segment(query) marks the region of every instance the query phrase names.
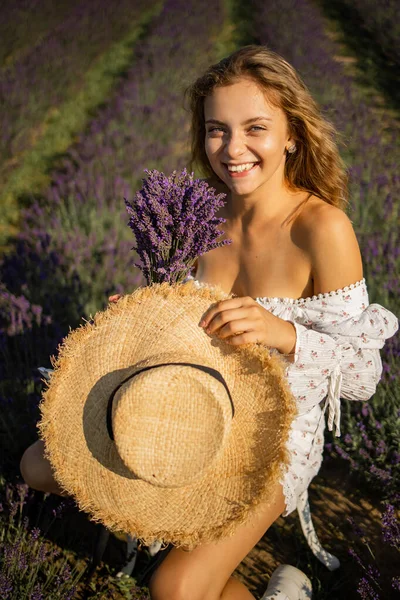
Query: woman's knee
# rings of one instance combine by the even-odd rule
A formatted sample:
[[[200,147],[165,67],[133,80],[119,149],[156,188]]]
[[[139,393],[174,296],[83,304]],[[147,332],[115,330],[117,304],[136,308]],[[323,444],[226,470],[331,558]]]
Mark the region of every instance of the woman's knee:
[[[214,594],[211,589],[211,582],[207,583],[205,580],[194,577],[193,573],[185,572],[185,569],[179,569],[175,566],[162,563],[153,575],[149,583],[149,587],[151,600],[216,600],[221,596],[218,594]]]
[[[188,553],[175,547],[170,551],[153,575],[149,583],[149,587],[152,600],[219,600],[233,572],[250,550],[254,547],[271,525],[282,513],[285,507],[285,500],[281,483],[277,485],[271,490],[270,502],[260,505],[249,518],[247,522],[239,525],[234,535],[212,543],[201,545]]]
[[[58,485],[54,479],[49,461],[44,457],[44,446],[43,441],[39,440],[26,449],[20,461],[20,472],[25,482],[34,489],[46,492],[60,493]]]

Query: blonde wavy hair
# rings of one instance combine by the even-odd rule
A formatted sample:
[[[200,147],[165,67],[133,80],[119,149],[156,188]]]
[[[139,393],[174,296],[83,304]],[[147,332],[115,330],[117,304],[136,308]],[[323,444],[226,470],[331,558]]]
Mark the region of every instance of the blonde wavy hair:
[[[293,154],[287,153],[285,167],[285,179],[290,188],[308,192],[333,205],[344,210],[348,202],[348,175],[336,141],[338,134],[334,126],[322,116],[319,108],[305,85],[293,67],[279,55],[264,46],[248,45],[236,51],[216,64],[210,66],[202,76],[186,89],[185,96],[189,101],[189,108],[192,116],[191,129],[191,157],[189,166],[192,171],[196,166],[200,168],[204,175],[215,179],[216,175],[212,169],[205,151],[204,99],[212,94],[214,87],[233,84],[243,77],[253,80],[266,94],[269,101],[283,110],[287,118],[290,136],[295,140],[296,150]]]

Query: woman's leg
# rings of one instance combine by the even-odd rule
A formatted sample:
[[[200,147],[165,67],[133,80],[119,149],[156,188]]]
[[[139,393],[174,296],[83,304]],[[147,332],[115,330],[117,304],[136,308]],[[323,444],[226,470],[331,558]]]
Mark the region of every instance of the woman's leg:
[[[271,502],[267,505],[261,505],[247,522],[239,526],[233,536],[224,539],[218,542],[200,545],[190,553],[178,548],[172,549],[153,575],[150,581],[149,586],[152,600],[254,600],[253,595],[238,581],[231,578],[231,574],[249,552],[258,542],[270,526],[284,511],[285,505],[282,486],[278,483],[271,492]]]
[[[62,496],[65,495],[61,490],[54,477],[52,469],[49,462],[44,455],[44,445],[43,441],[39,440],[27,448],[22,457],[20,463],[20,468],[21,474],[25,482],[32,488],[39,491],[48,492]]]

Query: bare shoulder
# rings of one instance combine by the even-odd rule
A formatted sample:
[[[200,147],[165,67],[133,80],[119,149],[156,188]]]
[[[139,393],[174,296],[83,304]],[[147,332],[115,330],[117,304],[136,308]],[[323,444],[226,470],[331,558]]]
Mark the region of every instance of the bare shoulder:
[[[326,202],[315,196],[311,196],[304,204],[296,220],[296,224],[307,236],[312,238],[319,235],[321,231],[332,231],[346,227],[354,232],[352,224],[350,220],[344,211]]]
[[[344,211],[318,198],[312,196],[306,204],[296,220],[296,227],[303,243],[304,250],[309,255],[312,267],[312,275],[314,282],[314,294],[323,293],[342,288],[363,278],[362,260],[358,243],[352,223]]]

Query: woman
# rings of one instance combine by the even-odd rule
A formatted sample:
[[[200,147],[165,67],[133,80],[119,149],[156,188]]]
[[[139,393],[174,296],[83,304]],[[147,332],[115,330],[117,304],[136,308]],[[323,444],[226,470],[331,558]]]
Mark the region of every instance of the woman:
[[[274,501],[258,511],[250,521],[238,527],[234,535],[217,543],[200,545],[189,553],[173,547],[152,577],[149,586],[153,600],[248,600],[255,598],[242,583],[231,577],[234,570],[277,518],[294,511],[322,462],[324,420],[323,413],[329,404],[329,426],[339,432],[340,396],[365,401],[373,395],[382,370],[379,352],[385,339],[394,334],[398,326],[394,315],[379,305],[369,305],[359,247],[351,222],[344,212],[346,204],[346,174],[336,146],[334,128],[324,120],[308,91],[292,67],[280,57],[263,47],[251,46],[241,49],[208,70],[188,90],[192,114],[192,161],[203,169],[211,184],[227,194],[227,201],[221,216],[225,217],[224,234],[234,242],[199,257],[196,276],[199,285],[217,285],[235,297],[210,307],[199,325],[211,336],[218,336],[233,346],[257,341],[286,356],[288,362],[287,376],[297,403],[298,414],[292,425],[288,446],[292,462],[284,477],[271,492]],[[297,599],[311,597],[311,584],[304,574],[292,567],[288,578],[285,569],[276,571],[263,598]],[[32,487],[58,493],[49,465],[43,457],[41,441],[25,452],[21,465],[22,475]]]
[[[189,88],[192,117],[192,163],[199,165],[216,188],[228,196],[223,212],[225,235],[234,242],[199,257],[196,274],[199,285],[217,285],[236,296],[210,308],[200,325],[212,336],[218,336],[234,346],[257,341],[283,353],[289,362],[287,373],[299,410],[289,441],[292,463],[284,479],[273,491],[275,504],[238,529],[233,537],[216,544],[199,547],[189,553],[174,548],[151,578],[150,588],[153,599],[249,600],[254,597],[243,584],[231,577],[232,572],[277,518],[294,510],[302,493],[319,470],[322,460],[324,420],[320,403],[327,395],[329,386],[342,382],[342,396],[365,401],[373,395],[382,370],[378,349],[397,329],[397,319],[382,307],[370,309],[376,323],[369,323],[366,290],[359,247],[351,222],[343,210],[347,203],[346,175],[334,138],[335,130],[323,118],[308,91],[292,67],[279,56],[263,47],[251,46],[241,49],[212,67]],[[285,581],[281,570],[274,575],[264,598],[311,598],[309,582],[294,569]],[[346,316],[362,318],[365,350],[357,354],[348,338],[358,335],[359,327]],[[339,325],[334,337],[322,332],[329,329],[332,319]],[[331,393],[331,405],[337,409],[337,394]],[[381,321],[387,319],[387,326],[381,332]],[[342,316],[331,319],[332,311]],[[338,411],[335,419],[338,432]],[[330,420],[335,417],[331,409]]]

